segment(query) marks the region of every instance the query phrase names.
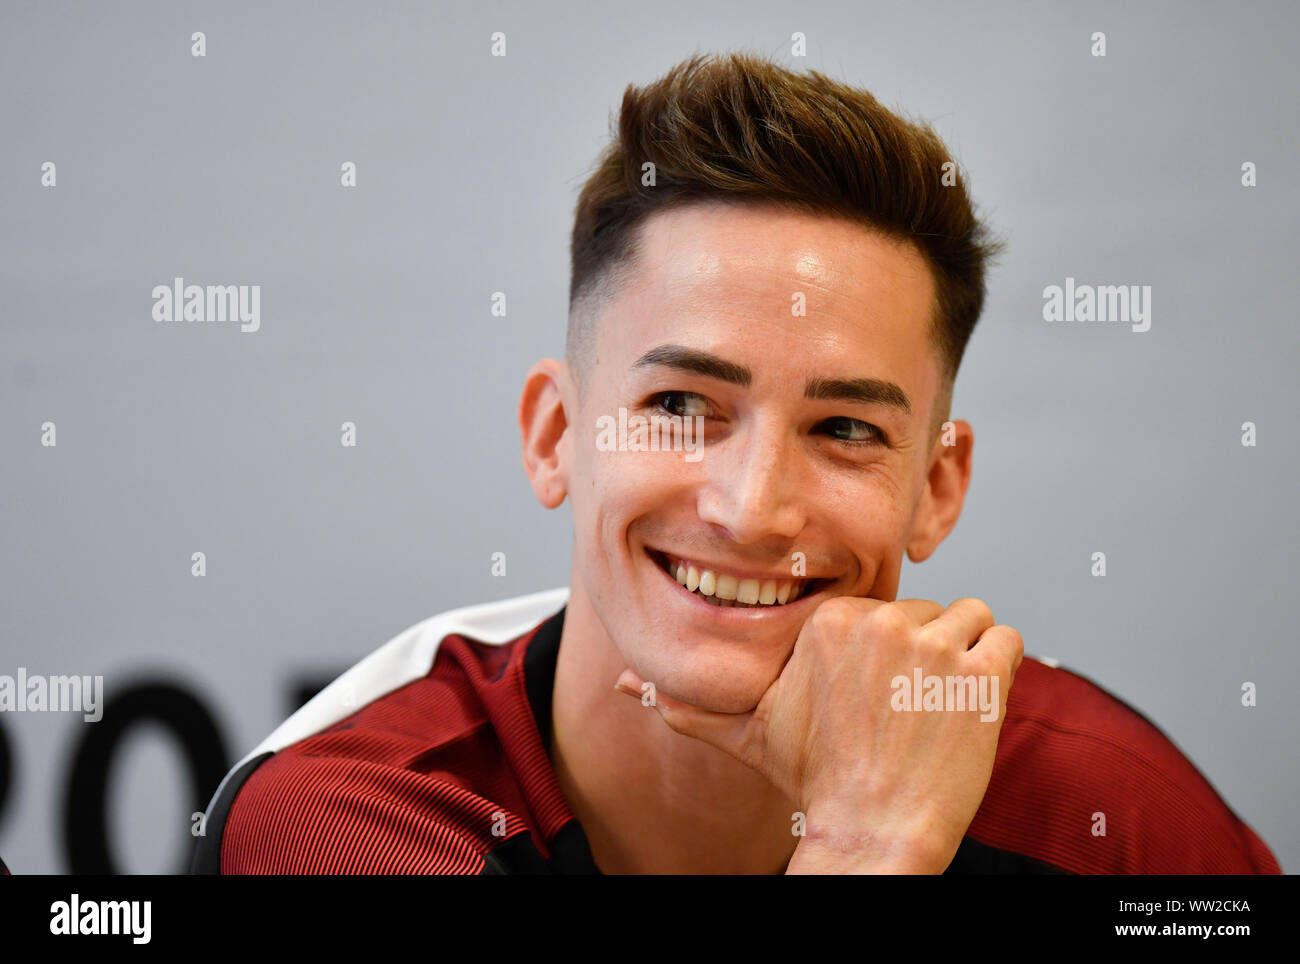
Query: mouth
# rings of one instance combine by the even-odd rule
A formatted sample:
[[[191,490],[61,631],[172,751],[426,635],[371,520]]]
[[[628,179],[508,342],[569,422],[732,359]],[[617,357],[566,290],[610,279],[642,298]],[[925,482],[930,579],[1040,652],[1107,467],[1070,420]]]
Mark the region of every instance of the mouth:
[[[697,597],[706,604],[722,608],[779,609],[811,596],[835,580],[818,578],[814,579],[732,572],[646,547],[646,554],[678,587],[681,592]]]

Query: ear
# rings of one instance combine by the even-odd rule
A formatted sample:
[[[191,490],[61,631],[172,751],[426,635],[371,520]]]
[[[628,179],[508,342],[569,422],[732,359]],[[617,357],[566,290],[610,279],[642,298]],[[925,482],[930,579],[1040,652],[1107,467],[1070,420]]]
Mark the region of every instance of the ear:
[[[562,504],[567,495],[569,466],[565,446],[569,421],[563,400],[567,383],[567,372],[563,364],[553,359],[543,359],[534,365],[526,377],[519,405],[518,415],[522,439],[522,453],[525,470],[537,498],[547,508],[555,508]]]
[[[946,423],[932,449],[924,491],[914,519],[906,554],[912,562],[919,563],[929,557],[954,527],[961,513],[971,474],[973,443],[973,429],[967,422],[959,420]]]

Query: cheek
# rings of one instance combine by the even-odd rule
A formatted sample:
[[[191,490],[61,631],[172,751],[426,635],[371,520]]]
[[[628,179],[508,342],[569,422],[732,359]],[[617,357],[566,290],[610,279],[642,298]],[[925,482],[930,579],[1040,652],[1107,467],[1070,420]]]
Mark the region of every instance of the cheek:
[[[896,594],[901,573],[902,558],[911,528],[913,505],[905,486],[892,474],[887,476],[883,470],[864,469],[863,474],[827,490],[827,524],[841,550],[850,553],[860,570],[850,593],[891,600]]]
[[[574,521],[580,545],[586,544],[603,557],[617,554],[627,539],[627,531],[639,517],[680,504],[686,484],[680,461],[673,463],[671,454],[622,452],[597,453],[587,461],[587,472],[578,476],[571,492]],[[584,536],[593,541],[584,543]]]
[[[623,516],[666,504],[678,505],[673,499],[680,499],[684,490],[689,487],[689,470],[684,471],[680,457],[674,458],[674,453],[601,452],[593,463],[597,475],[594,490]]]
[[[901,483],[896,475],[882,468],[866,467],[860,474],[828,487],[826,504],[831,518],[844,543],[850,546],[871,546],[877,548],[894,545],[908,525],[911,513],[911,501],[905,485]]]

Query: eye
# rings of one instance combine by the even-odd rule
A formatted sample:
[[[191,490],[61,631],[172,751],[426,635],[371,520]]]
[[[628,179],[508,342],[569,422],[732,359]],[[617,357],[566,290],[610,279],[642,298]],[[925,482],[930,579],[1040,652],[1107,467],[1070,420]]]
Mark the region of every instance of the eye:
[[[887,440],[883,432],[876,426],[859,420],[846,417],[836,417],[826,420],[819,424],[827,427],[828,433],[838,440],[851,444],[887,444]]]
[[[703,396],[688,392],[663,392],[654,396],[650,399],[660,408],[670,414],[684,417],[707,416],[711,410],[708,402]]]

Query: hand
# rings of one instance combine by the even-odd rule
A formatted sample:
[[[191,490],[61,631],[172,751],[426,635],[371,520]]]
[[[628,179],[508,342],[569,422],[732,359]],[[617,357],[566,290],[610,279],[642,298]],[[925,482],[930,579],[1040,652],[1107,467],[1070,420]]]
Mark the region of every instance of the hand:
[[[796,803],[805,817],[805,831],[786,873],[941,872],[949,865],[987,790],[1008,694],[1023,656],[1023,641],[1016,629],[995,624],[989,607],[978,599],[962,598],[945,609],[933,601],[912,599],[889,602],[841,595],[824,601],[804,623],[787,664],[753,711],[740,714],[714,713],[656,693],[655,708],[674,731],[707,742],[758,771]],[[922,710],[922,693],[910,693],[918,669],[924,678],[973,677],[989,708]],[[640,697],[642,681],[628,669],[615,685],[622,691]]]

